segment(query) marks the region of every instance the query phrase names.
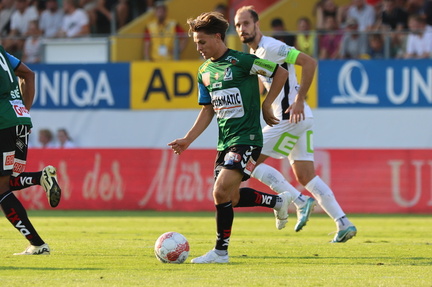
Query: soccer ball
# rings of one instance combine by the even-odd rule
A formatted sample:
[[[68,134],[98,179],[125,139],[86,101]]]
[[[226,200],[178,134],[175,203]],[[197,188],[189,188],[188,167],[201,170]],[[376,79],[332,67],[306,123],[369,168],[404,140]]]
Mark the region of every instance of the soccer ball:
[[[154,249],[155,255],[158,260],[164,263],[174,263],[179,264],[184,262],[187,258],[189,254],[189,244],[186,238],[182,234],[175,232],[166,232],[159,237],[156,241]]]

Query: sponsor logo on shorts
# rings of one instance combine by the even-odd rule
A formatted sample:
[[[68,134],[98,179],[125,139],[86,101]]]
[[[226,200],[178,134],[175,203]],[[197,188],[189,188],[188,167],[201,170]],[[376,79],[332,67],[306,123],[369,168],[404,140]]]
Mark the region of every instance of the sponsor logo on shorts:
[[[3,170],[9,170],[13,169],[14,164],[15,160],[15,151],[11,151],[13,152],[4,152],[3,155]]]
[[[244,168],[244,173],[248,175],[250,175],[254,169],[256,165],[256,161],[251,158],[250,158],[246,165],[245,170]]]
[[[19,174],[25,171],[26,163],[27,162],[19,159],[15,159],[13,170],[14,174]]]
[[[232,152],[230,152],[226,154],[224,158],[224,165],[233,165],[235,163],[240,162],[242,158],[240,154]]]

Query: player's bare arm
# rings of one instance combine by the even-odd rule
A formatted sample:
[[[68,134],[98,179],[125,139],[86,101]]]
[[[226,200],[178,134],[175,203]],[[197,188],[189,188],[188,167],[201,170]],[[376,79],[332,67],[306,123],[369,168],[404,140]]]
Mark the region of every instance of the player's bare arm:
[[[175,154],[180,154],[187,149],[190,145],[208,126],[211,122],[213,118],[214,114],[213,105],[204,105],[201,110],[194,124],[185,136],[184,138],[174,140],[168,144],[173,150]]]
[[[21,62],[14,72],[15,72],[16,76],[18,76],[20,80],[21,91],[26,109],[30,110],[31,106],[32,106],[35,94],[35,73],[22,62]]]
[[[293,104],[292,103],[285,113],[290,113],[290,117],[289,121],[292,123],[296,123],[300,121],[305,119],[304,110],[304,104],[308,92],[314,77],[315,72],[317,64],[315,59],[304,53],[300,53],[297,58],[295,64],[302,67],[300,88]]]
[[[275,73],[273,77],[273,81],[269,91],[265,99],[262,104],[262,108],[263,118],[268,125],[272,126],[279,123],[278,118],[274,116],[271,106],[283,87],[288,77],[288,71],[280,66],[279,66]]]

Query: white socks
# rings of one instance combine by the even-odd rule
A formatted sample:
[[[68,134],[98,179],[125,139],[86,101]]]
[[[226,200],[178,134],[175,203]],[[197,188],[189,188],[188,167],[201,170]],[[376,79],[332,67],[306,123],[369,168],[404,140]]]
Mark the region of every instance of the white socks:
[[[252,177],[257,179],[263,183],[268,186],[274,191],[279,194],[288,191],[291,195],[293,199],[297,199],[301,193],[289,183],[279,171],[272,167],[266,164],[262,163],[256,166],[251,175]]]
[[[315,176],[310,182],[306,184],[305,188],[312,194],[326,213],[339,225],[338,220],[346,215],[345,214],[336,200],[332,191],[329,187],[319,176]],[[349,220],[345,217],[343,222],[346,224],[350,224]]]
[[[338,230],[345,229],[349,226],[353,225],[349,220],[336,200],[332,191],[328,185],[318,176],[315,176],[305,187],[315,198],[324,211],[335,221],[338,226]],[[252,176],[271,188],[274,192],[281,193],[287,191],[290,193],[293,199],[293,203],[298,207],[302,207],[305,201],[301,196],[302,194],[288,182],[280,172],[267,164],[261,163],[254,170],[251,175]]]

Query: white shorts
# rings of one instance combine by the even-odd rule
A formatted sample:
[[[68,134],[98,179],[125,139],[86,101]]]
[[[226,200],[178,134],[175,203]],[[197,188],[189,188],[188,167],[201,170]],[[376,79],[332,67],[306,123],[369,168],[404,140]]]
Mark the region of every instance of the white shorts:
[[[296,160],[307,161],[314,161],[313,138],[313,118],[307,118],[297,123],[291,123],[287,120],[283,120],[278,124],[272,127],[268,126],[268,125],[263,128],[263,132],[264,144],[261,153],[268,156],[279,159],[287,157],[292,165]]]

